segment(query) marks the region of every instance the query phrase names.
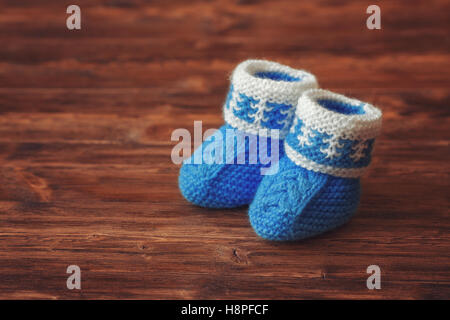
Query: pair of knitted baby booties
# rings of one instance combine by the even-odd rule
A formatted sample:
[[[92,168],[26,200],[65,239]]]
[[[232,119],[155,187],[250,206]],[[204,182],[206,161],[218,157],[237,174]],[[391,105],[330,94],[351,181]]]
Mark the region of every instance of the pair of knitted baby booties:
[[[382,112],[372,105],[318,88],[318,83],[312,74],[273,62],[261,60],[248,60],[238,64],[231,77],[231,84],[223,109],[225,124],[204,142],[182,165],[179,177],[179,186],[182,194],[189,201],[199,206],[214,208],[231,208],[249,204],[249,220],[257,234],[266,239],[282,241],[303,239],[320,234],[346,223],[357,210],[360,196],[360,177],[369,164],[375,139],[381,128]]]

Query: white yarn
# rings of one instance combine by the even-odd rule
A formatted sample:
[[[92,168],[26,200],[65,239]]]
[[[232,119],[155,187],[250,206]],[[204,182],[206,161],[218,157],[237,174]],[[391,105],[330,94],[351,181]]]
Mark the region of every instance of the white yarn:
[[[382,117],[382,111],[370,104],[366,104],[362,105],[361,101],[328,91],[320,89],[313,89],[305,91],[300,98],[297,106],[295,115],[294,126],[297,124],[299,118],[303,123],[301,134],[297,137],[300,146],[311,145],[309,138],[315,136],[310,133],[314,130],[331,136],[322,140],[328,146],[318,150],[329,159],[333,159],[342,156],[338,150],[343,147],[339,140],[353,140],[357,142],[351,149],[355,152],[349,156],[355,163],[361,159],[364,155],[364,151],[368,146],[367,140],[375,138],[379,133],[381,129]],[[358,168],[339,168],[314,162],[296,151],[285,142],[286,155],[295,163],[307,169],[332,175],[342,177],[358,177],[363,174],[366,167]],[[345,114],[331,110],[321,105],[318,101],[322,99],[330,100],[344,103],[356,107],[360,107],[364,110],[364,114]],[[293,126],[291,134],[295,131]]]
[[[233,96],[230,102],[230,108],[223,107],[225,121],[235,128],[251,133],[256,134],[262,128],[260,124],[263,115],[262,108],[266,108],[267,112],[270,108],[266,107],[266,102],[270,102],[282,104],[293,105],[292,109],[285,112],[288,113],[287,120],[292,120],[294,113],[295,107],[301,94],[306,90],[318,87],[316,79],[313,75],[305,71],[294,69],[278,63],[264,60],[248,60],[239,64],[235,69],[231,77],[231,82],[234,88]],[[237,117],[233,113],[233,109],[237,109],[236,102],[239,93],[261,101],[255,108],[261,109],[255,115],[254,123],[249,123]],[[280,81],[254,76],[259,72],[281,72],[300,79],[300,81]],[[288,123],[290,121],[286,121],[285,125],[280,131],[280,138],[284,139],[289,129]]]
[[[363,109],[365,114],[343,114],[328,109],[319,104],[316,100],[323,99],[328,99],[356,106],[361,104],[360,100],[353,99],[322,89],[312,89],[307,91],[300,97],[296,111],[296,116],[300,118],[306,126],[319,132],[337,136],[341,139],[360,140],[365,140],[375,138],[379,133],[381,129],[382,117],[382,111],[370,104],[364,104]]]
[[[226,112],[224,107],[224,120],[234,128],[244,132],[265,137],[279,137],[279,139],[284,139],[288,132],[289,127],[285,128],[281,130],[273,129],[268,129],[254,123],[249,123],[237,117],[231,112]]]
[[[297,165],[309,170],[321,173],[329,174],[334,176],[346,178],[356,178],[362,175],[367,167],[357,168],[339,168],[326,165],[319,164],[303,156],[293,149],[285,142],[285,151],[287,156]]]

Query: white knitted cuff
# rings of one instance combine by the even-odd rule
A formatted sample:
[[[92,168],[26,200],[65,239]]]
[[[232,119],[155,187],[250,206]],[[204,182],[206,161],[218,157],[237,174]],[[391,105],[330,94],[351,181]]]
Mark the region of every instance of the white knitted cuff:
[[[381,130],[382,114],[380,110],[372,105],[325,90],[316,89],[306,91],[299,100],[295,115],[294,122],[286,139],[285,145],[286,153],[293,162],[307,169],[342,177],[359,177],[370,163],[371,153],[375,138]]]
[[[276,129],[280,130],[279,134],[281,139],[285,137],[292,122],[295,109],[299,97],[305,90],[318,87],[315,77],[311,74],[302,70],[298,70],[273,62],[262,60],[248,60],[239,64],[234,71],[231,77],[231,86],[223,109],[225,121],[233,127],[246,132],[264,135],[264,132],[271,132],[266,129]]]

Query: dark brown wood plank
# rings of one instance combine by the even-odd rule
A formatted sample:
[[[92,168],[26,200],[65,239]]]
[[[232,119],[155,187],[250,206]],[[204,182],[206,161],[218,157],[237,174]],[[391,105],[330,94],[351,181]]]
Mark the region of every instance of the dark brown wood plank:
[[[448,4],[442,0],[382,3],[382,31],[370,31],[365,28],[365,3],[358,1],[174,1],[106,0],[78,1],[83,14],[83,30],[70,33],[65,27],[65,4],[49,0],[1,1],[0,13],[0,299],[55,298],[252,299],[368,298],[395,299],[450,299],[450,246],[448,145],[450,120]],[[254,56],[272,59],[314,72],[322,87],[372,102],[384,110],[383,131],[377,142],[373,163],[362,181],[363,194],[357,215],[347,225],[318,237],[295,243],[272,243],[258,238],[249,225],[246,207],[229,210],[209,210],[188,204],[179,193],[177,181],[179,167],[169,160],[174,141],[169,140],[172,130],[185,127],[193,133],[193,121],[202,120],[204,130],[222,125],[221,108],[228,86],[228,76],[237,62]],[[66,267],[74,263],[82,268],[82,290],[66,290]],[[375,263],[382,269],[382,290],[366,289],[366,268]]]

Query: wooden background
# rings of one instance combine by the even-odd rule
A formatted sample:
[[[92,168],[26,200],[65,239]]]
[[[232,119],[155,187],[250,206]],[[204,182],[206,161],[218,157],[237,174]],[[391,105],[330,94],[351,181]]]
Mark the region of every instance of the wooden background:
[[[448,1],[255,1],[186,1],[94,0],[90,1],[0,0],[0,298],[103,298],[202,299],[242,298],[267,299],[339,298],[450,299],[449,188],[450,51]],[[266,242],[256,236],[249,225],[246,207],[232,210],[207,210],[190,205],[181,197],[177,184],[178,167],[170,162],[170,151],[176,143],[169,140],[175,128],[193,129],[193,120],[203,120],[204,130],[222,125],[221,108],[228,87],[228,76],[237,63],[248,58],[267,58],[315,73],[322,87],[372,102],[384,110],[383,132],[377,142],[374,160],[363,180],[363,197],[357,216],[346,226],[316,238],[290,244]],[[82,31],[66,30],[66,6],[77,3],[82,9]],[[382,31],[366,29],[366,7],[371,4],[381,5]],[[73,263],[82,269],[82,290],[66,290],[66,268]],[[382,290],[366,289],[367,266],[377,264],[382,270]]]

